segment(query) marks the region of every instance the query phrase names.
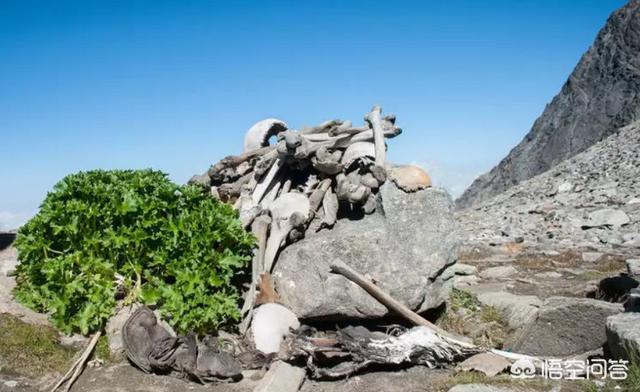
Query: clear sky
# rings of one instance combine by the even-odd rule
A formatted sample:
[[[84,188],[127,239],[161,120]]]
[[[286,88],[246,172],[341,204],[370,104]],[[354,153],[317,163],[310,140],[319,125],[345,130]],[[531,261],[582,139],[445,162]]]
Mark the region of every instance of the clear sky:
[[[64,1],[0,0],[0,228],[15,227],[33,214],[51,186],[68,173],[97,168],[155,168],[168,172],[173,180],[181,183],[224,156],[241,152],[243,134],[256,120],[276,116],[295,128],[334,118],[351,119],[357,124],[375,102],[396,115],[405,133],[389,142],[389,158],[399,163],[422,163],[437,181],[457,196],[472,179],[498,162],[524,135],[547,103],[557,93],[583,52],[589,47],[610,13],[624,4],[624,0],[582,0],[326,1]]]

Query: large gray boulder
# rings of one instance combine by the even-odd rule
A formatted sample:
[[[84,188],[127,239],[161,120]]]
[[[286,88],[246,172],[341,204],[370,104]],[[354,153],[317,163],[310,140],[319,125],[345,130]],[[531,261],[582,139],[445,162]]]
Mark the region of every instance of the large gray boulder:
[[[585,298],[551,297],[542,304],[534,320],[524,327],[521,331],[513,346],[513,351],[536,356],[565,356],[584,353],[600,348],[606,344],[607,340],[605,329],[607,317],[623,312],[623,305]]]
[[[621,313],[607,318],[606,325],[606,330],[608,341],[608,347],[611,353],[612,357],[621,359],[640,358],[640,313]]]
[[[432,188],[411,193],[406,193],[397,188],[390,180],[381,187],[378,197],[379,206],[374,214],[357,219],[341,218],[332,229],[310,234],[304,239],[285,248],[278,258],[274,270],[274,281],[283,302],[302,319],[341,318],[374,318],[386,315],[389,311],[358,286],[339,275],[330,273],[330,263],[336,259],[340,259],[360,273],[368,275],[385,291],[415,311],[421,312],[440,306],[449,295],[454,274],[446,270],[456,262],[457,242],[453,233],[452,200],[445,190]]]

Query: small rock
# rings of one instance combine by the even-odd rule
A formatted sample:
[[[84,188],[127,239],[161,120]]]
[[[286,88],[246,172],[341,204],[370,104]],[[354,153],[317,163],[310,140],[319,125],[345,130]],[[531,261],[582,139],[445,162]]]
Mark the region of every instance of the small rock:
[[[640,204],[640,198],[635,197],[631,199],[625,204],[629,205],[633,205]]]
[[[582,259],[583,261],[592,263],[597,261],[599,258],[603,256],[603,253],[597,252],[583,252],[582,255]]]
[[[628,259],[627,261],[626,259],[626,264],[627,270],[629,275],[634,276],[640,276],[640,259]]]
[[[608,317],[606,323],[607,343],[611,353],[614,358],[627,359],[631,357],[640,358],[640,327],[640,313],[622,313]]]
[[[518,272],[516,268],[512,266],[500,266],[488,268],[480,273],[480,276],[485,279],[502,279],[511,277]]]
[[[253,392],[297,392],[305,379],[305,369],[294,367],[282,361],[276,361],[271,366],[269,370],[260,382],[253,390]]]
[[[472,265],[460,263],[456,263],[455,265],[450,268],[455,275],[462,275],[466,276],[469,275],[473,275],[478,272],[477,271],[477,267]]]
[[[108,341],[109,349],[112,358],[119,359],[124,358],[125,347],[122,337],[122,328],[131,315],[141,306],[137,304],[133,304],[133,305],[121,307],[117,310],[115,315],[108,321],[105,330]]]
[[[573,188],[573,184],[570,182],[564,182],[558,186],[558,188],[557,192],[559,193],[563,193],[570,192]]]
[[[18,386],[20,384],[17,381],[13,380],[3,381],[4,386],[8,387],[9,388],[14,388]]]
[[[591,212],[589,215],[587,220],[583,223],[582,228],[587,229],[597,227],[606,227],[604,226],[619,227],[628,224],[630,221],[630,219],[626,213],[620,210],[607,208],[609,209],[603,209]]]
[[[458,368],[464,371],[479,371],[490,377],[493,377],[502,372],[511,366],[511,363],[503,357],[490,353],[480,353],[467,359],[458,365]]]
[[[455,276],[453,279],[453,287],[457,289],[461,289],[476,285],[479,283],[480,279],[475,275],[470,275],[466,276]]]

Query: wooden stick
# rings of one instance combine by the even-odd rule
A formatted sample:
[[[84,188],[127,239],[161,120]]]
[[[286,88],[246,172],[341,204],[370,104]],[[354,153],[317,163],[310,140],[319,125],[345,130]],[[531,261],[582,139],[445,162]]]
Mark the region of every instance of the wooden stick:
[[[102,334],[102,331],[98,331],[98,332],[94,334],[87,347],[80,357],[72,366],[69,370],[61,379],[51,390],[50,392],[54,392],[69,378],[69,374],[73,371],[73,375],[67,382],[66,387],[64,391],[68,392],[73,384],[77,379],[80,375],[90,355],[93,351],[99,339]]]
[[[395,312],[416,325],[424,326],[441,335],[448,338],[457,343],[467,347],[471,347],[470,343],[462,340],[458,337],[452,335],[420,316],[379,288],[366,278],[347,265],[341,259],[337,259],[330,265],[331,271],[342,275],[346,278],[355,283],[365,290],[373,297],[389,309]]]

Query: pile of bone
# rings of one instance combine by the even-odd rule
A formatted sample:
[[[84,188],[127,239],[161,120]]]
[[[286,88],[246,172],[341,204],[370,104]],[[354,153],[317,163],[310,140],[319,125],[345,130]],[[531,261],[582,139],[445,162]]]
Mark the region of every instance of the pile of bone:
[[[366,115],[364,126],[356,127],[349,121],[334,120],[312,127],[297,130],[289,129],[284,122],[274,119],[262,120],[250,128],[245,137],[243,154],[236,156],[230,156],[213,165],[204,175],[194,177],[191,181],[210,187],[212,194],[224,201],[232,203],[239,209],[241,221],[255,233],[259,241],[264,239],[263,256],[260,261],[260,272],[269,272],[279,249],[286,243],[298,240],[311,228],[317,230],[334,225],[338,217],[356,214],[369,214],[375,211],[377,202],[375,196],[379,188],[387,179],[385,138],[393,138],[401,133],[401,129],[395,125],[395,115],[382,116],[380,107],[376,106]],[[270,145],[271,138],[276,138],[277,143]]]

